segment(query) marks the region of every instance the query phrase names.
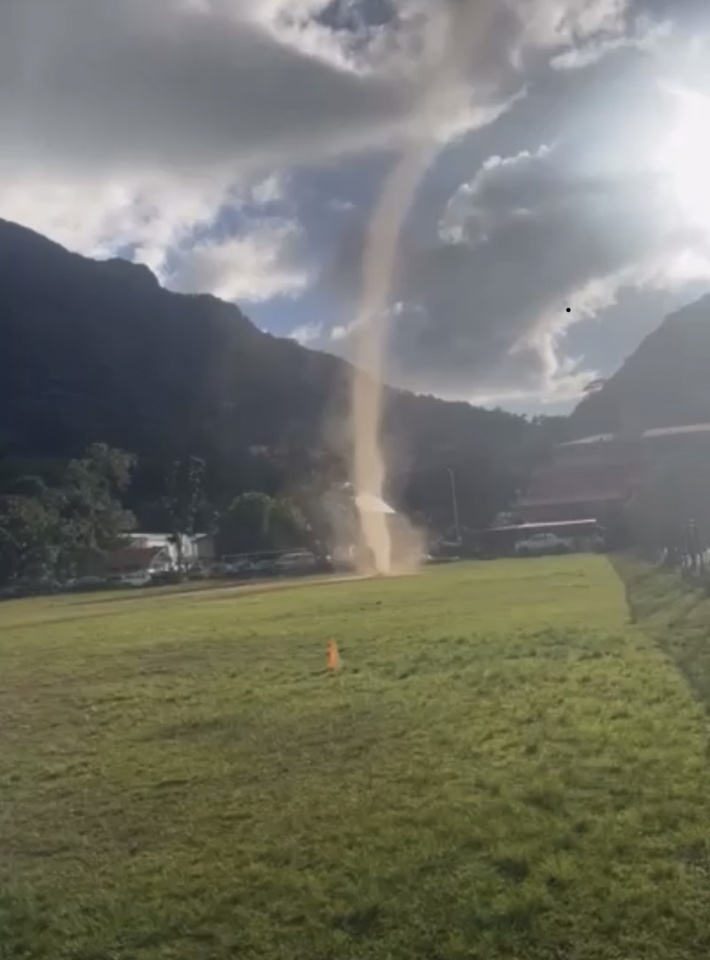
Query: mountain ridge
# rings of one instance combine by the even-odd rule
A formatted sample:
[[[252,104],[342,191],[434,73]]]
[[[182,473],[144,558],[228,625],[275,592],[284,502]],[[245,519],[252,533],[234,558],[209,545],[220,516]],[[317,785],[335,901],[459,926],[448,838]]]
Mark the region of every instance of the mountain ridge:
[[[343,465],[349,449],[348,413],[351,366],[345,361],[258,330],[238,307],[206,294],[188,295],[165,290],[147,268],[117,259],[98,261],[87,259],[19,225],[0,220],[0,448],[0,457],[61,458],[79,456],[89,443],[101,441],[137,454],[158,476],[173,459],[195,455],[204,458],[219,481],[214,497],[225,499],[242,489],[274,488],[289,479],[291,468],[255,465],[251,450],[329,451]],[[454,466],[461,481],[462,514],[468,509],[471,523],[484,523],[514,492],[530,438],[531,425],[520,416],[387,388],[385,392],[385,443],[395,462],[392,485],[404,487],[409,469],[440,470],[443,465]],[[428,485],[445,487],[443,474]]]
[[[576,437],[611,432],[637,432],[641,430],[710,422],[710,293],[667,316],[622,364],[618,371],[606,381],[600,390],[582,400],[570,417],[570,433]]]

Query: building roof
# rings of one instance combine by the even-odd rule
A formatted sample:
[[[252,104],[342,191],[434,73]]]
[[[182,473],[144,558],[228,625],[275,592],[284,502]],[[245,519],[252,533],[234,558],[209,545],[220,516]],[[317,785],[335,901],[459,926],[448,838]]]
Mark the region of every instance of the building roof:
[[[571,441],[567,441],[556,445],[561,448],[567,448],[598,443],[612,442],[616,435],[612,433],[594,435]]]
[[[596,519],[591,519],[583,518],[575,520],[526,522],[518,524],[511,524],[489,528],[481,532],[490,534],[493,533],[523,533],[541,530],[570,528],[571,527],[579,527],[598,528],[599,524]]]
[[[650,428],[637,435],[642,439],[653,439],[667,436],[710,433],[710,423],[699,423],[672,427]],[[564,442],[557,446],[566,449],[598,443],[607,443],[624,437],[618,433],[604,433]]]
[[[152,546],[166,545],[172,541],[172,535],[168,533],[150,533],[146,532],[132,531],[127,536],[132,543],[139,541],[152,541]]]
[[[361,493],[356,498],[356,504],[359,510],[363,513],[375,514],[394,515],[395,511],[380,498],[370,493]]]
[[[537,497],[522,497],[518,503],[521,508],[539,507],[556,505],[581,504],[591,504],[606,503],[626,500],[630,495],[630,491],[617,488],[609,488],[604,490],[588,489],[573,491],[566,494],[552,495],[545,495]]]
[[[639,480],[637,471],[624,464],[606,463],[576,464],[568,465],[560,462],[535,473],[526,494],[518,502],[521,507],[545,506],[555,504],[589,504],[625,500],[632,494]]]
[[[146,540],[154,541],[156,545],[159,543],[171,543],[175,540],[175,535],[171,533],[160,532],[156,533],[137,531],[131,531],[127,536],[131,541]],[[183,534],[183,538],[198,541],[211,537],[210,533],[196,533],[192,535]]]
[[[673,427],[661,428],[655,428],[644,431],[643,438],[652,438],[656,437],[682,434],[705,433],[710,432],[710,423],[703,423],[701,424],[696,424]]]

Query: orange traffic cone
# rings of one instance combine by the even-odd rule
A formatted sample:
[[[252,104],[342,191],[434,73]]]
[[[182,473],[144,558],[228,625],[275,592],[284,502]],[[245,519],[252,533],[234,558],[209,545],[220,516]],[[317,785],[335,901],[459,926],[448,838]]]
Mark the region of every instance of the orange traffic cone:
[[[341,661],[337,645],[335,641],[331,639],[328,643],[327,654],[327,669],[333,672],[337,672],[341,666]]]

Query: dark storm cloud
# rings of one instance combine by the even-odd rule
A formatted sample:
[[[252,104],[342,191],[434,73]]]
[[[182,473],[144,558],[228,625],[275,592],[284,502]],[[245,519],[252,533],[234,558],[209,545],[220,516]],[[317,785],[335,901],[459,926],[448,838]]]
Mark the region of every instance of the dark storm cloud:
[[[426,75],[429,27],[441,20],[447,3],[421,0],[184,0],[4,0],[0,5],[0,117],[3,133],[0,173],[17,165],[77,171],[122,170],[144,167],[194,171],[222,165],[288,163],[299,158],[318,158],[368,146],[388,147],[409,116],[418,84]],[[590,36],[612,36],[624,29],[625,0],[471,0],[473,36],[463,38],[462,49],[470,46],[472,87],[479,105],[503,100],[524,82],[521,75],[537,51],[559,52]]]
[[[166,0],[50,0],[4,0],[0,7],[0,119],[3,131],[2,163],[52,161],[54,167],[118,169],[147,164],[175,168],[271,160],[280,153],[323,153],[370,140],[403,109],[401,96],[391,84],[343,69],[280,40],[244,12],[247,5],[222,3],[208,13]]]

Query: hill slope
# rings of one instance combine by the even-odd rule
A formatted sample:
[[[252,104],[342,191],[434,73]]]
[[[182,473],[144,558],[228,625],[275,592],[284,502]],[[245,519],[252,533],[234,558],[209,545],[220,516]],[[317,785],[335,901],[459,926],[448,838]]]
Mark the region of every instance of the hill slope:
[[[60,246],[20,226],[0,220],[0,452],[7,457],[63,457],[77,455],[90,442],[99,440],[134,452],[160,466],[172,458],[196,453],[208,459],[230,493],[255,481],[243,476],[251,447],[306,449],[330,445],[341,455],[347,446],[345,414],[350,367],[343,361],[258,331],[236,307],[209,296],[186,296],[164,290],[147,268],[116,260],[96,262],[68,252]],[[388,390],[386,431],[405,471],[414,461],[420,466],[454,465],[471,477],[471,501],[488,513],[499,495],[481,498],[482,484],[498,483],[527,440],[529,428],[523,418]]]
[[[710,422],[710,295],[666,318],[660,327],[647,337],[635,352],[599,392],[583,400],[571,416],[572,434],[581,436],[623,429],[635,430],[695,423]]]

